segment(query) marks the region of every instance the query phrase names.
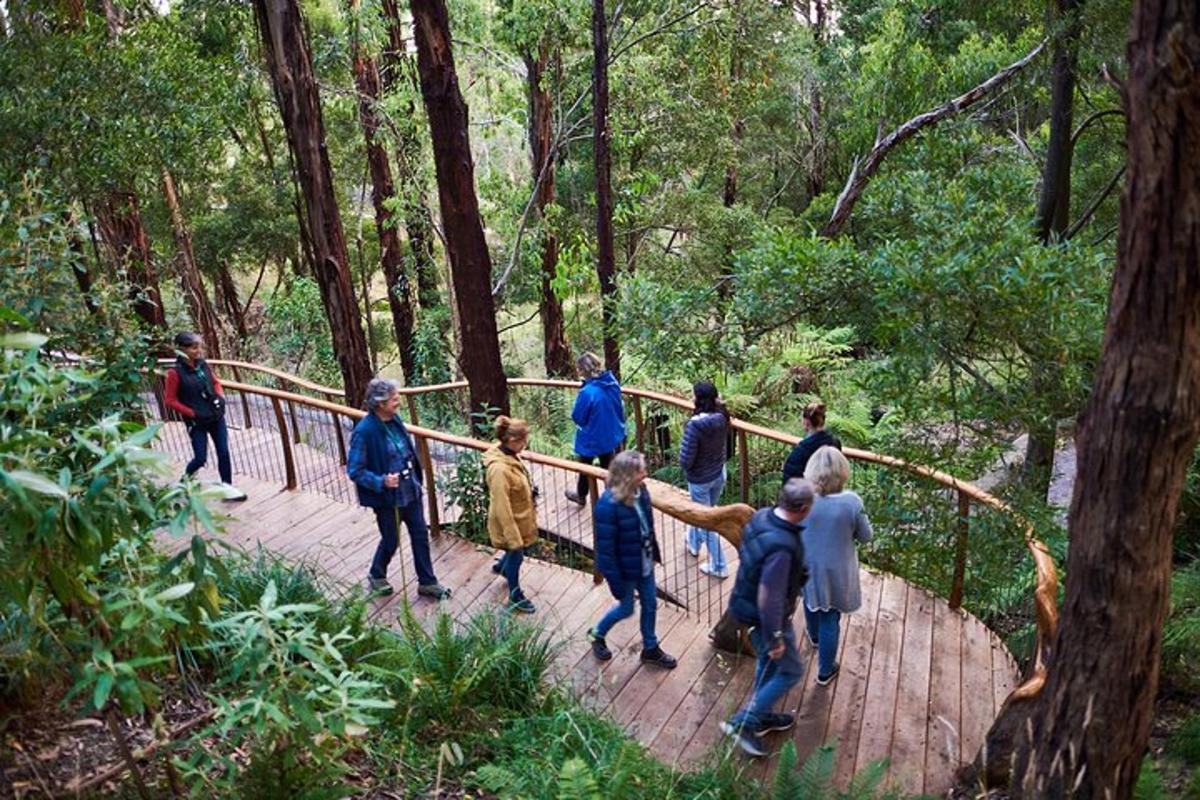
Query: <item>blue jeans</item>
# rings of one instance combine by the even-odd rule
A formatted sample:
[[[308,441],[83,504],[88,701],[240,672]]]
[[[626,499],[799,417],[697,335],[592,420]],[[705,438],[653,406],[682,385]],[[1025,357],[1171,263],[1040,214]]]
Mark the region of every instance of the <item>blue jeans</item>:
[[[718,571],[723,571],[727,568],[719,535],[715,531],[701,529],[688,526],[688,546],[698,551],[702,542],[706,542],[711,566]],[[721,474],[714,480],[700,484],[688,483],[689,494],[692,500],[707,506],[715,506],[719,500],[727,479],[726,472],[723,468]]]
[[[218,471],[222,482],[232,484],[232,470],[228,442],[228,434],[225,420],[222,416],[212,420],[190,422],[187,427],[193,450],[194,456],[185,468],[185,476],[191,476],[206,464],[208,452],[208,437],[212,438],[217,455]]]
[[[815,639],[818,643],[818,675],[827,675],[831,672],[836,662],[839,641],[841,612],[835,608],[825,611],[811,611],[805,605],[804,610],[809,639]]]
[[[634,610],[634,596],[635,590],[640,600],[640,627],[644,650],[652,650],[658,646],[658,639],[655,632],[657,603],[655,577],[653,572],[637,580],[624,582],[617,604],[610,608],[595,627],[595,634],[603,638],[616,623],[631,616]]]
[[[773,708],[802,677],[803,667],[797,647],[794,629],[790,620],[786,620],[782,629],[785,648],[783,655],[778,660],[770,660],[768,653],[770,645],[769,634],[758,625],[750,629],[751,642],[757,654],[757,662],[753,692],[746,705],[729,720],[731,725],[755,729],[761,724],[763,715],[772,712]]]
[[[397,517],[402,520],[407,528],[412,549],[413,560],[420,585],[437,585],[432,563],[428,531],[420,497],[418,499],[401,507],[374,508],[381,537],[374,555],[369,574],[371,578],[383,579],[387,577],[388,567],[399,545]]]
[[[514,597],[516,593],[520,592],[519,575],[520,568],[524,558],[524,548],[505,551],[499,560],[501,571],[507,582],[510,598]]]

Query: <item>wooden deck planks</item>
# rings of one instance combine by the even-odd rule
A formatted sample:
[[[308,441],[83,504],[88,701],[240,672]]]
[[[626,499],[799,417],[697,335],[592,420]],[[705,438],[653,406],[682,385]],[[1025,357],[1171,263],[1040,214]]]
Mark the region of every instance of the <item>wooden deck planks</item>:
[[[971,758],[994,714],[1017,680],[1015,664],[1001,642],[974,618],[950,610],[944,602],[889,576],[863,571],[864,608],[844,623],[840,677],[829,687],[815,686],[815,654],[805,640],[802,616],[795,619],[807,674],[781,706],[797,712],[797,727],[790,733],[802,760],[822,742],[841,738],[836,770],[839,784],[875,758],[891,756],[893,780],[907,791],[944,792],[961,758]],[[681,661],[676,671],[642,667],[637,612],[609,633],[615,659],[602,665],[592,658],[586,632],[614,602],[606,586],[565,568],[528,558],[522,572],[523,584],[539,611],[534,615],[561,644],[554,672],[571,680],[589,704],[623,726],[665,761],[694,766],[723,740],[716,724],[745,701],[753,679],[754,659],[717,654],[708,643],[709,615],[722,609],[733,580],[719,582],[698,573],[699,560],[685,555],[682,524],[664,521],[660,530],[666,563],[657,572],[662,585],[693,608],[690,615],[660,599],[658,633],[664,647]],[[379,538],[372,512],[313,493],[281,491],[269,481],[237,476],[250,498],[242,504],[223,504],[230,544],[252,550],[260,542],[273,552],[312,563],[335,580],[359,583]],[[455,589],[455,596],[442,604],[417,597],[407,534],[402,532],[401,552],[409,585],[392,597],[376,601],[372,615],[392,625],[403,594],[422,620],[442,609],[459,621],[504,603],[504,580],[490,572],[493,550],[448,535],[430,537],[438,579]],[[243,461],[263,473],[282,471],[276,432],[257,428],[237,433]],[[323,492],[353,497],[340,465],[315,448],[305,448],[302,474]],[[538,504],[543,528],[561,523],[590,538],[591,513],[556,497]],[[750,765],[747,776],[769,776],[773,765]],[[787,740],[783,733],[766,739],[775,748]],[[555,487],[561,476],[544,476],[545,486]],[[975,697],[988,697],[991,704],[969,703]],[[393,583],[398,584],[398,563],[393,562]],[[736,557],[726,549],[731,568],[736,568]],[[176,449],[189,447],[181,438]]]
[[[961,655],[962,641],[962,615],[950,609],[947,604],[939,602],[934,607],[933,641],[930,677],[929,720],[926,735],[925,779],[926,793],[952,783],[952,774],[960,763],[960,741],[962,693]]]

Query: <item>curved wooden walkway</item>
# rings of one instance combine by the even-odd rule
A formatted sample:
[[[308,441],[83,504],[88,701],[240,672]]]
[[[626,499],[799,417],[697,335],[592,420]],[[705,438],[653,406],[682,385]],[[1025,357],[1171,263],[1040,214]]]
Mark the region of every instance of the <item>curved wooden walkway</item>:
[[[977,619],[897,577],[862,570],[864,606],[843,622],[839,678],[828,687],[815,686],[815,653],[800,634],[806,674],[782,707],[799,715],[796,729],[766,739],[776,749],[790,735],[802,759],[823,743],[837,740],[836,777],[841,785],[872,761],[890,758],[890,780],[909,793],[941,794],[951,785],[954,769],[974,755],[1000,706],[1017,681],[1016,664],[999,639]],[[729,752],[716,724],[744,701],[753,681],[754,659],[718,653],[708,642],[709,617],[660,601],[658,631],[664,648],[680,659],[678,669],[667,672],[640,665],[636,617],[622,622],[607,637],[615,658],[603,665],[592,658],[585,632],[614,601],[604,585],[595,585],[590,575],[530,558],[522,570],[524,588],[539,609],[535,616],[562,645],[555,667],[559,679],[568,682],[588,706],[621,725],[663,761],[688,767]],[[261,547],[285,557],[312,563],[337,583],[362,582],[378,538],[373,513],[322,494],[281,490],[279,484],[248,477],[237,465],[259,446],[267,447],[275,433],[230,430],[238,484],[250,494],[247,503],[223,505],[228,542],[249,549]],[[457,620],[499,606],[504,598],[504,582],[490,571],[493,551],[444,532],[432,540],[436,573],[455,595],[441,606]],[[405,590],[373,604],[371,616],[387,624],[393,623],[401,596],[411,598],[418,616],[432,616],[440,604],[415,596],[415,577],[405,536],[400,537]],[[542,494],[538,515],[544,526],[564,515],[587,515],[577,508],[564,509],[556,491]],[[694,562],[681,556],[660,572],[660,585],[675,571],[699,578]],[[180,436],[166,436],[161,445],[180,460],[190,456]],[[747,765],[757,775],[771,769],[773,759]],[[401,564],[393,561],[390,578],[399,591]],[[346,481],[332,463],[327,469],[329,482]],[[210,466],[199,477],[216,478]],[[733,581],[720,585],[722,597]]]

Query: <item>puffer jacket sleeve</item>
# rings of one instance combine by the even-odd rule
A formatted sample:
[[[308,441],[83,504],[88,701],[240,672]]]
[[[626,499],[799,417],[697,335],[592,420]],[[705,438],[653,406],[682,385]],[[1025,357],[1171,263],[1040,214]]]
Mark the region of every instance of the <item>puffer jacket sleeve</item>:
[[[699,434],[696,420],[694,416],[686,423],[679,453],[680,467],[687,473],[695,463]]]
[[[598,500],[593,510],[596,562],[597,569],[609,584],[614,593],[619,594],[619,589],[624,583],[620,568],[620,555],[618,547],[618,527],[616,502],[607,493]]]

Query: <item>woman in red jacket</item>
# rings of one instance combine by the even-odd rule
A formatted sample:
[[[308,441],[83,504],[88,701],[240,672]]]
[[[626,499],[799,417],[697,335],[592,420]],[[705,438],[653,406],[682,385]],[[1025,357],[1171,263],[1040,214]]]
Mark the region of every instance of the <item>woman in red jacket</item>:
[[[222,482],[228,486],[232,484],[232,470],[225,419],[225,400],[222,384],[203,357],[203,341],[196,333],[185,331],[175,336],[175,344],[179,352],[176,362],[166,373],[165,400],[167,406],[178,413],[185,422],[193,449],[193,457],[185,469],[185,478],[191,476],[206,464],[208,439],[212,439],[216,451],[219,474]],[[244,500],[247,495],[240,493],[225,499]]]

